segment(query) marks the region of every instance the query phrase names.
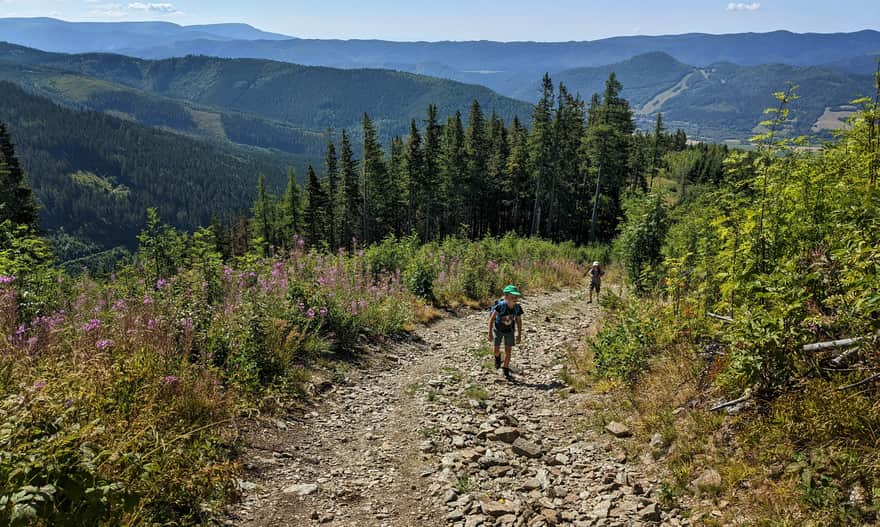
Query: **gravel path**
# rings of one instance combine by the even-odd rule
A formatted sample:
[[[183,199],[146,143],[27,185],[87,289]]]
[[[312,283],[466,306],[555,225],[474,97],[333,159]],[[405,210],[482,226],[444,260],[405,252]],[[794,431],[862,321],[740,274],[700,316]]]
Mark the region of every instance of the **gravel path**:
[[[487,312],[477,312],[461,317],[448,317],[430,326],[419,328],[410,340],[385,343],[315,403],[313,410],[295,418],[266,422],[253,431],[242,487],[244,497],[224,522],[228,525],[255,527],[324,525],[341,526],[590,526],[687,525],[688,520],[666,514],[657,502],[655,482],[647,480],[614,443],[614,436],[596,431],[584,403],[591,393],[572,394],[559,378],[569,350],[578,345],[599,314],[595,304],[587,304],[582,289],[537,295],[524,300],[524,339],[513,355],[514,380],[508,382],[493,367],[486,338]]]

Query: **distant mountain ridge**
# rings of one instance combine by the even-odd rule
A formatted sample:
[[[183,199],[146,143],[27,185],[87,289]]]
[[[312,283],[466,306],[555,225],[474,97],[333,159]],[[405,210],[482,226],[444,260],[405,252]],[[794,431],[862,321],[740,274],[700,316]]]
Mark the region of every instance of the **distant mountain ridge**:
[[[112,52],[125,49],[155,46],[159,42],[169,44],[181,41],[288,40],[294,37],[261,31],[247,24],[236,23],[184,26],[162,21],[152,22],[68,22],[51,18],[0,18],[0,40],[48,51],[72,53],[93,52]]]

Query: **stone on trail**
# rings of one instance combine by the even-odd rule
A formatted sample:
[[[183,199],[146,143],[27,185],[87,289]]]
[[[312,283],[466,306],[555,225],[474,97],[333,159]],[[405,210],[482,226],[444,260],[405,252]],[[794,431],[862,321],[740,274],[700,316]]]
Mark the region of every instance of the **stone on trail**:
[[[519,436],[513,443],[512,448],[516,454],[530,458],[538,458],[542,456],[543,452],[542,448],[538,445]]]
[[[516,514],[517,508],[514,503],[507,501],[481,500],[480,504],[481,510],[484,514],[494,517],[500,517],[509,514]]]
[[[655,503],[650,503],[642,509],[638,511],[638,516],[641,521],[648,522],[661,522],[661,516],[660,511]]]
[[[605,500],[598,503],[593,509],[591,513],[591,517],[598,519],[603,519],[608,517],[613,503],[609,500]]]
[[[618,438],[624,438],[632,436],[630,429],[625,425],[616,421],[614,421],[605,426],[605,431],[611,434]]]
[[[499,427],[494,431],[494,435],[497,440],[507,443],[513,443],[520,435],[519,430],[513,427]]]
[[[286,494],[294,494],[298,496],[305,496],[310,495],[318,491],[318,484],[295,484],[284,488],[282,492]]]

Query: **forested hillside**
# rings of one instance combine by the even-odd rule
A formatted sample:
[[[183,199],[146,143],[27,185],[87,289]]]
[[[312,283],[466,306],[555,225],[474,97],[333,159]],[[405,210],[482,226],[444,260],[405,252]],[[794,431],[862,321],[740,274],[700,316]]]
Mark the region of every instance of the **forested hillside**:
[[[68,55],[44,53],[7,44],[0,46],[0,60],[21,64],[36,65],[77,73],[90,78],[130,87],[153,94],[230,112],[241,112],[319,132],[331,128],[340,130],[358,126],[364,111],[375,117],[383,139],[406,133],[410,119],[422,113],[429,103],[436,105],[442,119],[464,109],[476,98],[487,111],[494,111],[508,123],[516,116],[525,121],[532,111],[529,104],[498,95],[487,88],[417,75],[384,70],[344,70],[306,66],[263,60],[241,59],[234,60],[192,56],[158,61],[150,61],[106,54]],[[93,84],[84,88],[93,91],[101,87]]]
[[[87,242],[86,252],[121,245],[133,246],[136,233],[143,227],[145,208],[156,206],[176,227],[191,229],[210,223],[212,214],[249,208],[258,175],[265,175],[274,186],[281,187],[286,169],[283,159],[244,152],[235,152],[95,112],[70,110],[28,93],[11,83],[0,82],[0,122],[6,123],[41,207],[42,227],[52,230],[63,229]]]

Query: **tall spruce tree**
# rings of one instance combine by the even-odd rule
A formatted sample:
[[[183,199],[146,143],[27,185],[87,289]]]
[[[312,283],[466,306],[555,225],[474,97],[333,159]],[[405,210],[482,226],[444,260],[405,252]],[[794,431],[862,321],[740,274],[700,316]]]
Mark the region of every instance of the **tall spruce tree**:
[[[545,207],[548,182],[554,175],[555,154],[554,149],[555,145],[552,121],[552,115],[554,103],[554,87],[549,74],[545,74],[542,81],[542,95],[533,112],[532,121],[532,126],[529,139],[530,151],[530,168],[533,175],[534,185],[534,201],[532,215],[531,235],[540,237],[542,229],[543,213]]]
[[[522,235],[529,235],[531,228],[531,214],[533,199],[530,171],[530,151],[528,137],[528,131],[521,123],[518,118],[514,118],[509,134],[510,148],[505,177],[509,195],[509,202],[505,203],[505,209],[509,210],[506,229],[512,230]]]
[[[390,184],[382,147],[378,139],[376,129],[368,115],[364,112],[363,119],[363,148],[364,156],[362,168],[362,188],[364,204],[364,218],[363,235],[366,243],[371,243],[382,239],[391,232],[394,212],[387,203]]]
[[[265,256],[269,256],[274,249],[280,246],[278,205],[276,196],[269,193],[266,188],[265,177],[261,174],[258,179],[257,188],[257,196],[252,211],[254,220],[254,233],[257,237],[254,242],[261,247]]]
[[[330,227],[327,232],[328,240],[331,247],[336,248],[339,246],[339,241],[336,236],[336,198],[339,174],[338,173],[338,162],[335,145],[333,141],[332,132],[328,131],[328,140],[325,153],[324,166],[324,179],[326,182],[328,197],[328,206],[327,223]]]
[[[17,158],[12,140],[4,123],[0,122],[0,223],[9,219],[15,226],[25,226],[34,231],[38,230],[39,218],[38,209],[34,200],[32,192],[28,185],[23,171]]]
[[[284,237],[283,242],[284,246],[289,246],[294,235],[299,233],[302,226],[302,216],[301,212],[302,204],[300,187],[297,181],[295,170],[292,167],[288,169],[288,175],[287,186],[282,199],[282,205]]]
[[[406,181],[407,211],[407,233],[416,232],[424,241],[428,241],[428,227],[427,227],[424,201],[427,197],[423,189],[424,183],[424,162],[421,137],[414,119],[410,123],[410,129],[405,146]]]
[[[418,186],[422,203],[425,229],[423,234],[425,240],[436,239],[440,234],[440,226],[441,210],[445,208],[446,195],[443,191],[440,179],[442,151],[442,128],[438,123],[438,108],[433,104],[428,106],[423,140],[422,171],[422,180]]]
[[[393,218],[393,232],[399,236],[411,233],[411,223],[409,203],[409,181],[407,172],[406,153],[406,148],[402,138],[396,136],[392,138],[388,166],[390,186],[387,190],[387,202]]]
[[[468,125],[465,135],[465,150],[467,162],[467,167],[465,187],[466,218],[470,225],[470,232],[472,237],[481,237],[485,232],[484,211],[480,210],[483,201],[481,194],[489,190],[486,187],[486,178],[489,156],[489,146],[487,138],[485,117],[478,101],[474,100],[471,105],[468,118]]]
[[[327,217],[329,206],[329,199],[326,191],[311,165],[309,165],[308,170],[307,197],[307,202],[305,218],[305,240],[312,246],[320,246],[328,237],[328,226]]]
[[[341,247],[350,247],[355,238],[361,237],[363,212],[358,173],[358,163],[354,156],[351,144],[347,133],[343,130],[341,135],[339,169],[340,175],[336,198],[335,212],[337,239]]]
[[[466,192],[468,167],[465,149],[465,134],[460,112],[456,112],[454,116],[449,117],[445,126],[441,172],[441,192],[446,198],[447,207],[443,215],[444,235],[458,233],[458,227],[466,217]]]

